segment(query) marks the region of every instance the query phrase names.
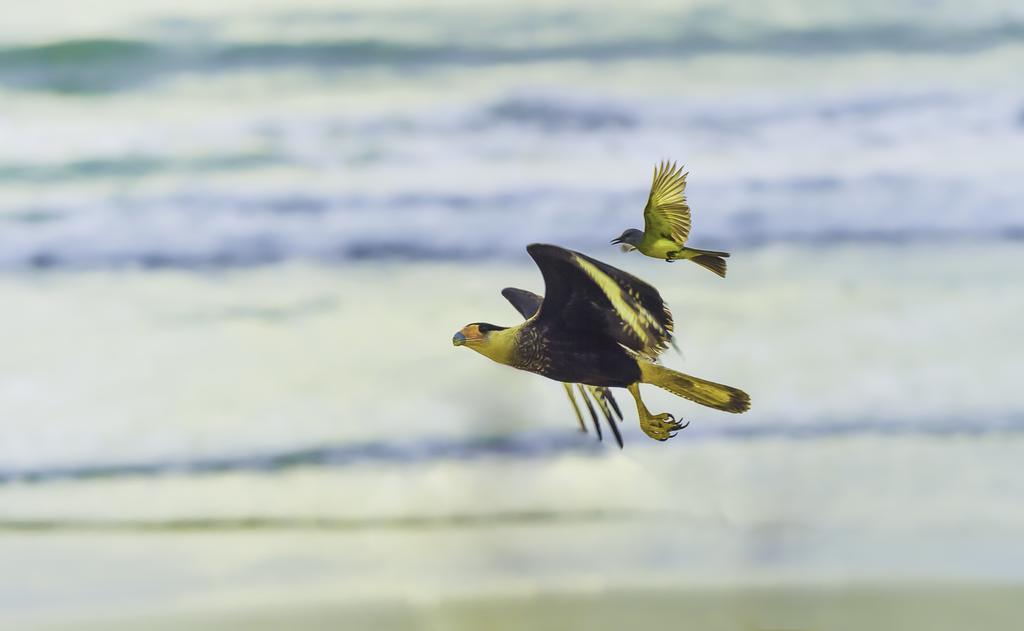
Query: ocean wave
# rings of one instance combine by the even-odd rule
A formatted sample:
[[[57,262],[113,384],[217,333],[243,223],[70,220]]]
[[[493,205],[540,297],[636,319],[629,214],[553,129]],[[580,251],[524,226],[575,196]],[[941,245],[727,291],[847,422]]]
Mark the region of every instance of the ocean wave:
[[[0,519],[0,532],[50,532],[54,531],[121,532],[242,531],[269,530],[340,531],[424,530],[431,529],[499,527],[513,525],[591,523],[678,517],[680,513],[663,511],[641,510],[592,509],[588,510],[536,510],[469,512],[434,516],[420,515],[375,518],[299,517],[207,517],[153,520],[88,518],[82,519]]]
[[[961,95],[933,91],[912,93],[870,93],[814,100],[773,102],[703,103],[699,101],[666,106],[605,96],[599,97],[539,92],[507,95],[466,114],[464,118],[447,126],[446,131],[458,131],[464,128],[476,131],[495,125],[509,125],[538,128],[542,131],[576,131],[584,133],[671,127],[714,133],[748,131],[798,123],[814,123],[824,126],[857,125],[890,120],[898,120],[927,113],[934,115],[959,116],[979,103]],[[416,124],[406,120],[393,124],[398,130],[431,129],[430,125]],[[1005,125],[1010,128],[1018,117],[1011,113],[1005,117]],[[381,131],[381,126],[373,126],[374,131]]]
[[[0,183],[5,181],[43,183],[55,182],[62,183],[71,181],[102,178],[137,178],[154,175],[175,174],[187,175],[194,174],[207,174],[222,171],[234,171],[264,167],[284,163],[286,158],[268,153],[249,152],[229,155],[215,155],[185,159],[176,159],[147,155],[133,155],[87,158],[55,164],[0,164]]]
[[[419,438],[415,441],[381,441],[321,446],[270,453],[135,463],[115,463],[14,470],[0,469],[0,484],[36,484],[66,481],[93,481],[98,479],[159,476],[200,476],[242,471],[272,473],[303,467],[339,468],[378,464],[410,466],[442,461],[466,461],[495,458],[524,459],[548,459],[567,454],[599,457],[606,452],[604,446],[590,436],[576,432],[545,431],[476,438]],[[944,438],[1024,433],[1024,417],[1008,416],[1003,418],[986,420],[930,419],[925,421],[909,419],[883,421],[765,424],[736,424],[695,428],[685,433],[688,441],[756,440],[826,440],[871,436]]]
[[[0,269],[160,267],[200,268],[260,265],[296,259],[335,263],[383,260],[480,260],[519,257],[526,242],[547,241],[582,249],[607,247],[608,240],[640,219],[639,208],[645,197],[643,189],[591,191],[551,188],[487,194],[410,192],[389,195],[316,193],[243,194],[210,192],[58,203],[10,209],[0,215]],[[703,211],[693,244],[705,247],[731,249],[779,244],[896,243],[1020,240],[1024,226],[1007,201],[1024,193],[972,187],[969,182],[948,179],[883,177],[849,178],[821,176],[766,180],[757,178],[704,184],[706,198],[713,201],[714,210]],[[935,208],[956,208],[937,215]]]
[[[15,88],[69,92],[99,92],[129,88],[181,73],[219,73],[248,69],[281,67],[346,70],[372,67],[404,72],[409,69],[570,62],[606,63],[647,59],[683,59],[712,55],[843,55],[877,51],[892,54],[967,54],[1024,42],[1024,22],[1006,21],[993,23],[940,25],[897,22],[871,24],[855,23],[844,26],[812,25],[801,28],[774,26],[735,28],[687,26],[674,34],[648,37],[602,36],[561,43],[524,46],[450,42],[404,42],[375,37],[297,42],[238,42],[154,40],[113,38],[75,39],[0,48],[0,84]]]
[[[1020,130],[1020,102],[1013,97],[929,91],[874,91],[824,97],[693,100],[663,103],[629,99],[620,94],[581,94],[566,90],[518,90],[468,103],[393,111],[385,109],[342,115],[332,112],[314,115],[269,113],[248,103],[229,122],[215,118],[204,124],[176,121],[155,126],[146,112],[136,112],[102,128],[104,133],[84,134],[83,126],[95,126],[94,120],[73,114],[55,121],[18,123],[0,118],[5,145],[0,148],[0,183],[73,181],[88,178],[139,178],[170,173],[190,175],[280,167],[310,170],[391,162],[398,168],[408,165],[411,146],[430,153],[432,162],[480,152],[491,158],[509,158],[528,139],[562,153],[582,142],[619,142],[637,153],[664,146],[666,137],[699,150],[704,145],[746,151],[795,150],[764,141],[785,143],[791,134],[814,134],[823,150],[834,146],[867,152],[885,146],[938,142],[952,131],[970,141],[982,143],[995,128],[1013,138]],[[76,133],[65,146],[40,146],[40,136],[51,134],[54,123]],[[919,135],[908,139],[906,131],[912,125]],[[187,101],[181,108],[204,107]]]
[[[565,453],[600,455],[600,445],[588,437],[566,432],[546,432],[464,439],[436,438],[420,438],[415,441],[395,442],[383,441],[315,447],[263,454],[217,457],[177,461],[74,466],[19,470],[0,470],[0,484],[48,482],[70,480],[167,475],[206,475],[237,471],[275,472],[298,467],[342,467],[369,464],[408,465],[439,461],[459,461],[499,457],[523,459],[546,458]]]
[[[604,103],[574,103],[558,98],[530,97],[514,96],[499,100],[487,109],[483,119],[499,124],[506,123],[528,126],[539,126],[547,131],[559,131],[568,130],[591,131],[605,129],[627,129],[637,126],[641,119],[627,108],[611,106]]]
[[[352,243],[340,238],[338,243],[319,252],[305,251],[301,248],[288,249],[270,237],[251,239],[237,239],[201,252],[172,252],[160,247],[149,249],[135,247],[119,252],[69,252],[66,248],[40,249],[15,261],[10,255],[0,269],[19,270],[172,269],[203,271],[271,265],[296,260],[309,261],[331,265],[372,262],[480,262],[521,257],[527,241],[506,246],[472,245],[430,246],[410,240],[383,240]],[[975,234],[967,237],[956,232],[934,232],[926,235],[912,230],[888,232],[879,230],[849,231],[832,231],[814,235],[797,233],[768,237],[740,239],[707,239],[706,247],[730,250],[785,245],[823,246],[849,244],[907,245],[925,243],[952,244],[979,241],[1024,241],[1024,225],[987,235]],[[572,241],[549,239],[566,247],[593,252],[607,246],[603,241],[583,241],[575,237]]]

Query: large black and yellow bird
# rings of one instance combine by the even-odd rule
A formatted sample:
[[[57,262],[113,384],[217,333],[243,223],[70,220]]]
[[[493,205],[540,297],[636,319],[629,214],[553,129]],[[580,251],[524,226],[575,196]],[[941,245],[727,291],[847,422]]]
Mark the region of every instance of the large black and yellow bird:
[[[657,357],[671,344],[673,324],[672,316],[657,290],[630,274],[577,252],[551,245],[533,244],[526,248],[541,271],[545,284],[545,293],[539,309],[527,320],[517,326],[505,327],[480,322],[468,324],[452,337],[454,346],[466,346],[496,362],[541,375],[566,384],[582,384],[599,388],[622,387],[629,391],[636,403],[641,429],[652,438],[663,442],[684,426],[669,413],[651,414],[641,399],[639,383],[655,385],[696,403],[727,412],[740,413],[750,408],[750,397],[741,390],[676,372],[656,363]]]
[[[726,258],[730,256],[727,252],[697,249],[685,247],[691,227],[691,211],[685,196],[686,179],[688,174],[674,164],[663,161],[655,170],[647,204],[644,210],[645,230],[627,229],[610,243],[621,244],[626,251],[636,250],[649,257],[663,259],[669,262],[681,259],[690,260],[724,278],[727,270]]]
[[[574,393],[574,386],[587,408],[598,440],[604,440],[595,407],[600,409],[619,447],[623,448],[623,441],[616,420],[621,421],[624,417],[610,389],[606,387],[588,386],[581,384],[562,383],[581,431],[586,432],[586,427]],[[526,290],[508,287],[502,290],[502,294],[516,309],[524,319],[530,319],[540,308],[544,297]]]

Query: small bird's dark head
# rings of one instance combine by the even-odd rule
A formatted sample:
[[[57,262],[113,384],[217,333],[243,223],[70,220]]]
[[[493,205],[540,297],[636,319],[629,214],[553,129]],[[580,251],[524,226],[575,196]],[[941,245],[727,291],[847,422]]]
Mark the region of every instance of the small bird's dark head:
[[[627,229],[618,237],[611,241],[612,244],[622,244],[624,251],[630,251],[637,248],[644,237],[644,233],[640,230],[636,229]]]
[[[461,346],[466,345],[471,347],[480,345],[486,343],[490,334],[495,331],[502,331],[508,328],[494,325],[487,323],[472,323],[467,325],[454,335],[452,341],[454,346]]]

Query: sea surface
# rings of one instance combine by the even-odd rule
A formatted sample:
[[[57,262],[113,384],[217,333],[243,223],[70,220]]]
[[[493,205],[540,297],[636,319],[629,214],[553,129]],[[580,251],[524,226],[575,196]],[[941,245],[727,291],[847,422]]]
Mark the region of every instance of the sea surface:
[[[619,587],[931,580],[1014,584],[1023,580],[1024,335],[1019,324],[1024,308],[1024,10],[1018,2],[787,2],[545,3],[221,1],[103,2],[87,11],[53,0],[20,4],[0,22],[0,549],[34,578],[0,570],[0,610],[32,620],[192,603],[244,602],[301,589],[355,598],[612,590]],[[710,411],[649,388],[648,405],[692,421],[672,442],[657,444],[639,432],[628,393],[622,391],[624,450],[580,432],[560,386],[450,346],[451,335],[469,321],[515,324],[519,318],[498,292],[508,285],[544,291],[524,246],[545,241],[584,251],[656,284],[674,312],[681,354],[666,354],[665,365],[748,390],[754,408],[740,417]],[[687,164],[694,246],[732,251],[726,281],[684,262],[671,265],[621,253],[607,242],[627,227],[639,227],[653,166],[663,158]],[[110,589],[91,582],[92,570],[110,575]]]

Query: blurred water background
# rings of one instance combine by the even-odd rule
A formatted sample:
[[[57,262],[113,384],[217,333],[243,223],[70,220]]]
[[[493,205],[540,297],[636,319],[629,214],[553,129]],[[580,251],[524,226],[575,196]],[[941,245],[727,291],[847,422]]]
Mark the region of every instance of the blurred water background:
[[[250,610],[253,604],[367,602],[432,603],[479,596],[602,595],[634,590],[912,583],[1018,584],[1024,574],[1024,409],[1021,269],[1024,232],[1024,11],[1018,2],[868,2],[476,3],[218,1],[72,3],[40,0],[6,11],[0,27],[0,545],[0,610],[23,622],[80,621],[129,612]],[[674,309],[683,356],[666,356],[667,365],[748,390],[754,409],[740,417],[716,413],[650,389],[649,406],[693,421],[674,441],[658,445],[639,432],[625,391],[624,451],[579,433],[560,386],[451,347],[450,336],[468,321],[514,324],[519,318],[497,292],[510,284],[542,292],[542,282],[523,247],[538,240],[580,249],[653,282]],[[694,246],[732,251],[727,281],[691,265],[644,260],[607,245],[625,227],[638,227],[653,165],[664,157],[688,164]],[[718,608],[702,629],[849,620],[803,606],[751,613],[735,602]],[[610,615],[586,620],[585,628],[622,628]],[[558,610],[567,625],[590,606]],[[934,629],[960,620],[946,615],[924,625]]]

